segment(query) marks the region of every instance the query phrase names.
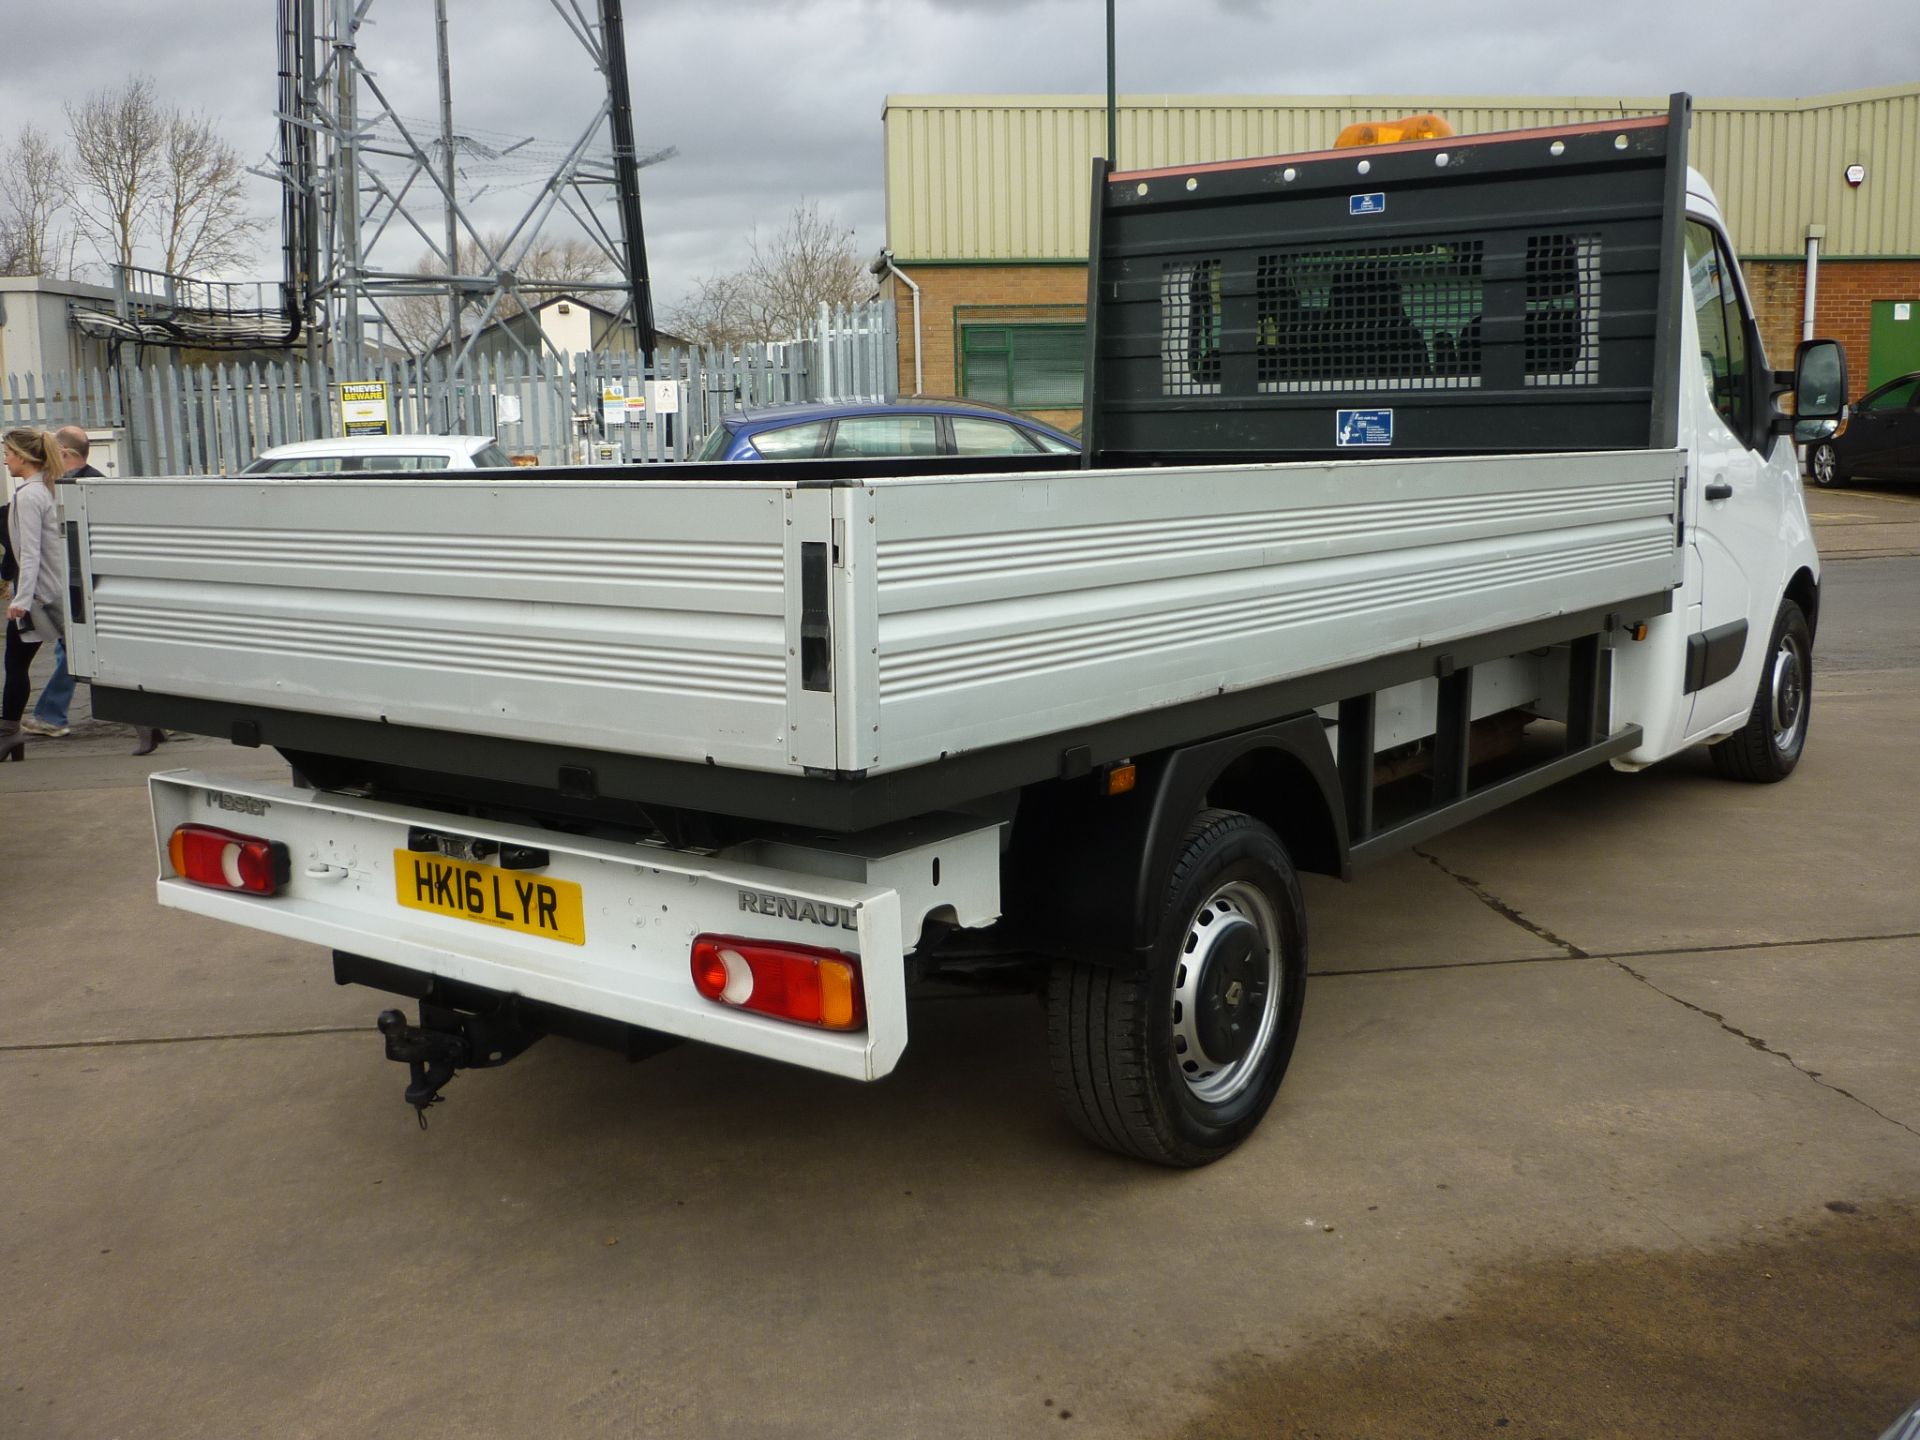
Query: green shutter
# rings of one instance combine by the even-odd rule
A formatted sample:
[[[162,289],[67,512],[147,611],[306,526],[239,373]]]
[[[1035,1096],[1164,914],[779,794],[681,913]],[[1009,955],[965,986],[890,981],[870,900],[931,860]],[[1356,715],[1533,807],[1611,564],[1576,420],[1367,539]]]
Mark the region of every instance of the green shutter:
[[[1040,323],[1020,325],[962,325],[962,390],[965,397],[1022,409],[1070,409],[1080,407],[1083,391],[1085,323]]]

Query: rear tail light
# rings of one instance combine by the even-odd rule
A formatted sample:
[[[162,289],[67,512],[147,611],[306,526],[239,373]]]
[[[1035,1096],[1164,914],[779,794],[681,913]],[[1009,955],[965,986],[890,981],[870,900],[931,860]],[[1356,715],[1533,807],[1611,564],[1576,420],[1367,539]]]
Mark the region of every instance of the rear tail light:
[[[285,844],[196,823],[177,826],[168,840],[168,857],[176,875],[202,886],[266,895],[275,894],[290,878],[290,856]]]
[[[785,1020],[831,1030],[855,1030],[864,1027],[864,993],[857,959],[842,952],[794,944],[776,944],[703,934],[695,939],[691,953],[692,976],[698,992],[708,1000]]]

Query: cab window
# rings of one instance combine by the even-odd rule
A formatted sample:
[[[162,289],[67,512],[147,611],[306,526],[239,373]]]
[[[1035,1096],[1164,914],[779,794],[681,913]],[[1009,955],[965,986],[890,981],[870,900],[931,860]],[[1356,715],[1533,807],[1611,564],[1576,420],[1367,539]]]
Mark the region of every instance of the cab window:
[[[450,458],[444,455],[430,455],[410,453],[391,455],[368,455],[354,467],[372,472],[444,470],[450,468]]]
[[[1751,435],[1751,401],[1750,368],[1744,312],[1732,266],[1721,241],[1707,225],[1690,221],[1686,229],[1686,255],[1691,295],[1699,334],[1699,369],[1712,406],[1736,436],[1747,442]]]
[[[733,432],[723,424],[714,428],[691,457],[694,461],[707,461],[718,460],[723,456],[733,440]]]
[[[247,474],[281,474],[338,473],[345,469],[347,462],[339,457],[284,457],[276,459],[257,461],[246,469]]]
[[[829,453],[836,457],[889,457],[940,454],[940,446],[936,417],[929,415],[874,416],[843,419],[838,422]]]
[[[1887,411],[1905,409],[1914,403],[1916,390],[1920,390],[1920,376],[1910,378],[1904,378],[1864,398],[1858,408],[1863,411]]]
[[[956,453],[963,456],[992,456],[1035,453],[1036,447],[1024,432],[1005,422],[979,418],[955,416],[952,421]]]
[[[809,458],[817,456],[821,439],[826,429],[826,422],[820,421],[759,432],[751,436],[750,443],[764,457],[772,459]]]

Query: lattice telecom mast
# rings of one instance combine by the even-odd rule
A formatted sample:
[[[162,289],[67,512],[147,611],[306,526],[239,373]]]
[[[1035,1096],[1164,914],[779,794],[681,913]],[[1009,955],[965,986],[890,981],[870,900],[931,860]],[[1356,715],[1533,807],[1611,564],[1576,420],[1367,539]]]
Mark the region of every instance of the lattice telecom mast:
[[[453,119],[445,0],[435,0],[439,117],[432,122],[396,113],[361,42],[372,0],[279,0],[281,171],[287,293],[304,318],[309,358],[343,372],[363,365],[370,330],[394,331],[388,307],[405,296],[445,298],[439,338],[459,366],[473,333],[514,305],[529,310],[545,295],[606,293],[620,320],[632,323],[640,350],[652,353],[655,333],[638,192],[638,170],[673,155],[673,149],[635,154],[620,0],[548,0],[605,81],[606,99],[571,145],[457,131]],[[603,256],[614,279],[537,281],[517,273],[558,209]],[[533,195],[517,219],[491,245],[469,213],[468,204],[492,190],[524,189]],[[428,254],[430,269],[406,269],[392,263],[393,250]],[[462,249],[482,258],[476,273],[459,273]],[[615,217],[610,225],[595,205],[611,199]],[[460,181],[473,187],[462,203]],[[564,78],[543,72],[542,84]]]

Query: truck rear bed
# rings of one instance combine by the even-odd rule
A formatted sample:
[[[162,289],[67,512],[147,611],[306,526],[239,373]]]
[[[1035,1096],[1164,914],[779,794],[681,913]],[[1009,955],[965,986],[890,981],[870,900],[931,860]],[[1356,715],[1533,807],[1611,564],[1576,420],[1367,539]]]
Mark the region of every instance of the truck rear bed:
[[[1057,740],[1065,752],[1090,728],[1177,706],[1206,734],[1208,702],[1322,674],[1327,693],[1296,696],[1302,705],[1340,698],[1339,672],[1379,659],[1611,608],[1636,617],[1663,611],[1680,574],[1676,527],[1685,458],[1677,451],[1621,452],[847,480],[600,480],[563,472],[530,479],[85,480],[68,510],[80,555],[71,661],[114,713],[271,744],[354,754],[382,730],[459,755],[463,736],[538,746],[583,768],[621,758],[806,780],[903,776],[950,758]],[[298,737],[275,726],[301,716]]]

